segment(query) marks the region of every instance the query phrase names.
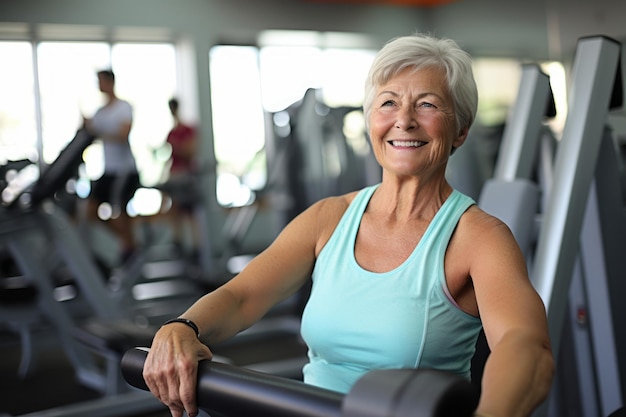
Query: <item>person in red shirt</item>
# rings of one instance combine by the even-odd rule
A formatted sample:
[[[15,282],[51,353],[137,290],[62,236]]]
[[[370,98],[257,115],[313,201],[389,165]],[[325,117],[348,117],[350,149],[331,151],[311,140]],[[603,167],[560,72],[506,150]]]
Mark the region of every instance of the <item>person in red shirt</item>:
[[[179,109],[179,101],[175,98],[171,98],[168,103],[169,108],[174,120],[174,126],[167,135],[167,142],[171,147],[172,152],[171,157],[170,176],[173,177],[179,175],[187,175],[195,170],[196,137],[196,128],[181,121],[178,111]]]
[[[172,224],[174,244],[187,255],[193,255],[197,242],[196,227],[193,227],[193,220],[194,208],[198,199],[196,178],[197,168],[196,162],[197,142],[197,129],[193,126],[182,121],[179,115],[179,102],[177,98],[171,98],[168,103],[169,108],[173,118],[174,125],[167,135],[166,143],[171,147],[171,155],[169,169],[169,178],[165,190],[171,198],[172,204],[168,214]],[[191,224],[192,249],[184,245],[184,226]]]

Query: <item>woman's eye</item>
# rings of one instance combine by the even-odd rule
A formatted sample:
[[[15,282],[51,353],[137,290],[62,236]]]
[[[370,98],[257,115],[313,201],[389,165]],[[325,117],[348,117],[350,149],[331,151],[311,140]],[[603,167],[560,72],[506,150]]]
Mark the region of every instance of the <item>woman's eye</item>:
[[[421,102],[418,107],[429,108],[435,108],[436,106],[434,104],[427,102]]]
[[[390,106],[394,104],[394,101],[392,100],[387,100],[382,103],[382,107],[386,106]]]

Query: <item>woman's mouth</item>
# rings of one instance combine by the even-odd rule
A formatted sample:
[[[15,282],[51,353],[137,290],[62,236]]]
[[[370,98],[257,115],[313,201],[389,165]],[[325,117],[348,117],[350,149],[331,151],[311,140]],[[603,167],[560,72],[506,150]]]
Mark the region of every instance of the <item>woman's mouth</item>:
[[[426,144],[426,142],[414,140],[408,141],[393,140],[388,142],[395,147],[416,148],[420,147]]]

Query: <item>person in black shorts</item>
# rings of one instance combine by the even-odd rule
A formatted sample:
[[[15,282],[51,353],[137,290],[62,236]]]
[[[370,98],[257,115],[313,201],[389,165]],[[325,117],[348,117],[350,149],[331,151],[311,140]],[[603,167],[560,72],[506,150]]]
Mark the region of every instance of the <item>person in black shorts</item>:
[[[89,119],[85,119],[84,124],[86,129],[102,142],[104,157],[104,171],[101,177],[93,181],[91,185],[92,189],[88,201],[88,218],[93,219],[105,220],[120,241],[120,256],[122,261],[126,260],[135,251],[135,239],[130,218],[126,209],[127,204],[140,184],[139,176],[129,140],[133,116],[133,110],[130,103],[117,97],[115,93],[115,75],[110,69],[97,72],[100,91],[106,96],[105,104]]]
[[[139,177],[136,172],[125,175],[118,175],[104,174],[99,179],[95,180],[91,183],[91,192],[90,196],[93,200],[97,201],[99,205],[103,203],[109,203],[112,207],[112,213],[116,208],[121,211],[121,207],[125,207],[133,196],[135,192],[140,185]]]

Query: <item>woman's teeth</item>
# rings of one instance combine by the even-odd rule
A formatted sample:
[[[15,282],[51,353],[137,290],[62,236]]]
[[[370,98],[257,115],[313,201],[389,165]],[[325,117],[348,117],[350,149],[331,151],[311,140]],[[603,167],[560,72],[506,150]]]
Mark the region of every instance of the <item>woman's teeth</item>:
[[[418,147],[422,146],[426,143],[425,142],[417,141],[391,141],[391,144],[396,147]]]

